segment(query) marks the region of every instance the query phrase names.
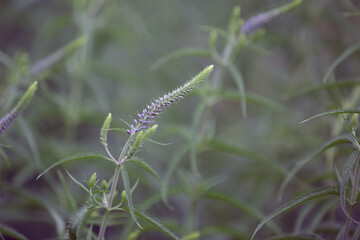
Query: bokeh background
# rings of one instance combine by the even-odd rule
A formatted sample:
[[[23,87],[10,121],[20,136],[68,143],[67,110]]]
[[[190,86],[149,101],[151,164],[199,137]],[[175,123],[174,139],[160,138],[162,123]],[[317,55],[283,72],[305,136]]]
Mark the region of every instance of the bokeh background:
[[[170,60],[155,69],[154,64],[160,58],[176,50],[187,48],[208,48],[209,31],[203,26],[212,26],[226,30],[233,7],[241,5],[241,18],[246,19],[254,15],[277,7],[288,2],[283,0],[196,0],[168,1],[88,0],[61,1],[47,0],[0,0],[0,112],[3,117],[35,78],[21,78],[23,70],[81,36],[87,36],[86,44],[73,51],[51,68],[39,81],[40,87],[28,109],[0,138],[1,147],[0,174],[0,223],[16,230],[29,239],[57,239],[62,235],[72,212],[87,200],[87,194],[69,179],[65,169],[81,181],[96,172],[98,177],[108,180],[113,172],[113,165],[96,160],[78,161],[56,168],[36,182],[35,177],[47,167],[62,158],[77,153],[103,150],[99,140],[99,130],[108,113],[112,112],[114,128],[127,127],[121,120],[128,121],[149,102],[185,82],[206,66],[216,62],[207,56],[190,55]],[[266,33],[250,45],[243,48],[235,62],[244,79],[246,94],[263,99],[259,105],[249,99],[247,106],[247,117],[242,116],[239,98],[219,100],[213,107],[208,120],[212,123],[213,139],[237,147],[213,149],[206,144],[199,147],[198,164],[201,180],[192,179],[189,155],[185,153],[171,178],[170,187],[186,189],[168,198],[175,209],[169,210],[157,196],[161,187],[153,176],[132,164],[128,169],[132,183],[141,179],[133,197],[136,206],[155,199],[148,212],[167,223],[178,235],[186,235],[194,230],[189,224],[189,213],[195,211],[197,229],[204,235],[199,239],[248,239],[260,220],[250,211],[255,211],[262,217],[303,191],[319,186],[337,184],[333,163],[340,168],[348,150],[330,151],[317,157],[303,168],[285,189],[282,200],[277,196],[285,174],[261,163],[264,158],[287,171],[325,141],[341,132],[334,116],[299,125],[301,121],[314,114],[351,103],[350,97],[357,99],[356,85],[331,91],[322,90],[306,93],[300,90],[321,85],[332,64],[343,52],[359,43],[360,35],[359,1],[305,0],[298,8],[279,17],[266,27]],[[148,142],[139,155],[163,177],[172,158],[188,140],[182,136],[183,129],[191,130],[197,104],[202,100],[197,93],[192,95],[169,110],[157,120],[159,127],[153,140],[172,144],[163,146]],[[275,219],[283,234],[294,232],[320,231],[336,232],[343,224],[344,216],[336,207],[338,202],[327,201],[329,208],[317,215],[322,202],[313,204],[307,209],[297,208]],[[359,55],[355,51],[331,72],[328,82],[359,81]],[[124,239],[135,227],[128,215],[115,215],[106,239]],[[126,137],[114,130],[109,137],[109,147],[117,156]],[[200,185],[230,197],[224,200],[198,196]],[[168,239],[165,235],[149,227],[137,239]],[[225,71],[221,91],[236,90],[236,85],[230,74]],[[271,228],[263,227],[258,236],[258,240],[274,235]],[[94,223],[94,233],[101,218],[94,213],[89,222]],[[218,36],[217,48],[220,53],[227,41]],[[191,200],[198,197],[196,210],[191,208]],[[298,218],[303,218],[299,227],[295,224]],[[313,223],[314,216],[320,216],[317,222]],[[332,206],[332,214],[327,214]]]

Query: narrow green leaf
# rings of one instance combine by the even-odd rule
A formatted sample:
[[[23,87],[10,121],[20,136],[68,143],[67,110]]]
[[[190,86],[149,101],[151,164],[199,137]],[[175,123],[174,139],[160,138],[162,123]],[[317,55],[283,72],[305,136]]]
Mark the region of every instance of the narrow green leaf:
[[[111,121],[112,120],[112,116],[111,113],[109,113],[103,124],[102,128],[101,129],[100,139],[102,144],[106,149],[107,146],[107,134],[109,130]]]
[[[136,215],[146,222],[160,230],[163,233],[172,239],[179,240],[180,240],[176,235],[163,224],[162,225],[161,221],[147,213],[144,210],[136,209],[134,210]]]
[[[4,236],[10,237],[17,240],[28,240],[28,238],[14,229],[5,225],[4,225],[0,223],[0,233]]]
[[[223,39],[228,39],[230,36],[228,32],[220,28],[212,26],[205,25],[201,25],[198,27],[202,30],[209,32],[215,31],[216,32],[221,36],[225,38]]]
[[[197,166],[197,151],[198,141],[202,141],[198,138],[200,137],[199,132],[204,111],[205,111],[206,107],[205,103],[201,101],[197,106],[194,112],[193,117],[192,130],[190,142],[190,147],[191,145],[190,152],[190,163],[192,171],[199,176],[199,172]]]
[[[139,181],[139,179],[137,179],[137,180],[130,190],[131,195],[135,190],[138,185]]]
[[[108,130],[113,131],[119,131],[123,133],[126,133],[127,134],[126,130],[121,128],[111,128]]]
[[[265,216],[256,208],[248,203],[244,202],[240,199],[235,198],[229,195],[230,194],[225,194],[213,191],[209,191],[205,193],[204,192],[203,197],[223,202],[229,204],[229,205],[238,209],[241,211],[257,220],[262,220]],[[267,226],[274,232],[276,233],[280,233],[281,231],[278,226],[271,222],[268,222]]]
[[[282,112],[286,110],[286,107],[275,101],[269,98],[252,93],[246,92],[246,97],[245,95],[246,103],[255,105],[263,108],[268,109],[279,112]],[[238,91],[230,90],[226,90],[228,91],[220,92],[219,96],[224,99],[235,100],[239,100],[243,99],[243,95]]]
[[[259,212],[259,210],[249,204],[244,202],[240,199],[235,198],[229,195],[230,194],[225,194],[218,192],[213,191],[209,191],[205,193],[204,192],[203,197],[214,200],[220,201],[229,204],[229,205],[238,209],[244,212],[248,215],[252,217],[257,220],[262,220],[264,216],[263,214]]]
[[[2,157],[5,161],[6,164],[9,169],[10,166],[10,162],[5,151],[4,151],[2,147],[0,147],[0,156],[2,156]]]
[[[328,141],[315,150],[301,161],[299,161],[296,165],[291,171],[287,173],[286,177],[282,183],[280,187],[278,196],[280,200],[282,198],[281,197],[285,188],[290,181],[301,168],[307,163],[318,156],[319,155],[324,152],[328,149],[341,144],[348,143],[352,143],[351,139],[347,136],[339,136]]]
[[[303,226],[304,222],[310,213],[316,210],[317,204],[316,206],[316,202],[311,202],[313,203],[308,203],[307,205],[303,207],[299,213],[296,218],[295,224],[293,229],[294,229],[292,234],[296,235],[300,234],[302,226]]]
[[[158,68],[171,60],[187,56],[201,56],[210,57],[211,55],[209,51],[205,49],[193,48],[185,48],[183,49],[177,50],[166,55],[158,59],[151,67],[151,68],[153,71],[158,69]]]
[[[316,232],[316,231],[321,223],[322,223],[325,216],[326,215],[338,206],[338,199],[336,198],[331,200],[330,200],[323,203],[315,209],[313,210],[316,210],[316,214],[312,218],[311,223],[310,223],[308,228],[307,229],[308,232]]]
[[[347,113],[354,113],[358,114],[360,113],[360,109],[358,108],[347,108],[345,109],[338,109],[329,111],[319,114],[313,116],[299,123],[301,124],[307,122],[315,118],[321,117],[322,116],[338,114]]]
[[[191,146],[185,145],[177,150],[172,156],[168,165],[168,167],[166,170],[164,178],[162,184],[161,189],[161,193],[163,202],[167,205],[168,208],[172,208],[169,203],[167,198],[169,183],[170,183],[170,179],[184,155],[189,151],[190,147]]]
[[[288,202],[273,212],[264,219],[261,222],[256,228],[251,238],[252,239],[253,239],[256,233],[260,230],[262,226],[273,218],[304,203],[317,199],[328,196],[333,195],[339,195],[340,193],[338,188],[337,187],[327,186],[328,187],[324,187],[312,190],[299,196],[292,200]]]
[[[141,229],[142,229],[141,225],[138,222],[135,215],[134,210],[132,199],[131,189],[130,184],[130,180],[126,169],[124,165],[120,164],[120,169],[122,177],[124,184],[124,188],[127,200],[129,210],[132,217],[134,221],[139,227]]]
[[[235,81],[238,88],[239,93],[241,97],[242,114],[245,119],[247,115],[246,102],[246,96],[244,82],[243,77],[240,71],[232,64],[231,64],[228,66],[231,74],[232,74],[233,78]]]
[[[274,170],[284,176],[286,175],[287,170],[285,169],[278,163],[261,155],[258,153],[248,149],[244,149],[240,147],[218,141],[212,141],[208,143],[211,149],[244,157],[266,166]]]
[[[155,170],[147,163],[138,159],[128,159],[127,162],[130,162],[135,164],[143,168],[150,173],[157,179],[160,184],[161,182],[161,180],[159,176]]]
[[[352,219],[348,211],[348,208],[346,204],[346,194],[348,183],[349,180],[355,164],[359,159],[360,154],[358,151],[354,151],[354,152],[350,154],[343,167],[342,175],[341,179],[340,190],[340,201],[342,209],[346,216],[347,216]]]
[[[354,53],[360,49],[360,43],[357,43],[346,50],[331,64],[329,68],[326,72],[325,77],[324,75],[323,81],[326,82],[329,77],[336,67],[347,58]]]
[[[58,170],[57,173],[60,180],[61,184],[63,188],[67,199],[68,199],[70,206],[71,210],[74,211],[76,210],[76,206],[74,198],[71,194],[68,187],[67,183],[64,176],[61,171]]]
[[[87,153],[83,153],[77,154],[64,158],[53,164],[40,174],[36,179],[37,180],[43,175],[52,169],[62,164],[78,160],[93,159],[100,159],[107,160],[113,162],[113,161],[104,154],[100,152],[89,152]]]
[[[284,13],[288,11],[292,10],[302,3],[302,0],[293,0],[293,1],[280,7],[276,9],[274,10],[276,10],[280,13]]]
[[[70,240],[77,240],[79,236],[79,232],[81,228],[83,220],[85,216],[88,212],[94,208],[93,204],[87,203],[79,209],[73,214],[72,214],[68,228],[68,234],[67,239]]]
[[[67,173],[72,180],[73,181],[85,191],[89,194],[90,194],[89,190],[81,183],[75,178],[66,170]]]
[[[22,133],[31,151],[34,165],[38,167],[39,169],[44,164],[42,164],[38,146],[35,135],[34,134],[34,129],[23,119],[19,119],[19,121],[18,122]]]
[[[288,92],[283,95],[283,97],[285,100],[298,97],[306,94],[311,93],[317,92],[322,90],[335,89],[346,87],[353,87],[359,85],[360,85],[360,81],[337,81],[339,82],[328,83],[312,86],[300,87]]]
[[[164,143],[150,139],[148,139],[149,142],[162,146],[167,146],[172,144],[170,143]]]

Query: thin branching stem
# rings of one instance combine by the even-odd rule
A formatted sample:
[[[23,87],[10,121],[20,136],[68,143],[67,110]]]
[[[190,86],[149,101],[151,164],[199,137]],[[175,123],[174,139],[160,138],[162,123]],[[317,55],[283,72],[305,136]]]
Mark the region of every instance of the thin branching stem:
[[[127,150],[135,134],[130,135],[130,136],[125,144],[124,148],[123,148],[116,164],[117,164],[115,170],[111,187],[109,194],[109,196],[105,213],[100,229],[98,237],[98,240],[103,240],[104,238],[105,232],[107,225],[109,216],[112,206],[113,201],[115,196],[117,184],[119,180],[120,174],[120,168],[121,164],[126,160],[125,156],[127,152]]]

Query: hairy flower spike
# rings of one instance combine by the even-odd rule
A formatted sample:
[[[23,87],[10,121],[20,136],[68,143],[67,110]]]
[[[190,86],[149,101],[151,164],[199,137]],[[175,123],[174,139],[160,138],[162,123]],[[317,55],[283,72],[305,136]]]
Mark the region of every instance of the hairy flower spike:
[[[66,56],[66,54],[73,51],[81,46],[86,43],[86,39],[84,36],[76,39],[72,42],[60,49],[46,57],[38,61],[33,65],[31,66],[30,71],[30,75],[32,76],[40,74],[47,70]]]
[[[28,89],[26,92],[17,104],[11,111],[10,113],[9,113],[0,120],[0,133],[4,132],[15,120],[21,112],[22,111],[26,109],[30,102],[37,89],[37,82],[35,81]]]
[[[205,78],[211,73],[213,69],[213,65],[210,65],[201,72],[191,80],[187,82],[182,86],[158,99],[157,99],[143,109],[142,114],[138,113],[138,119],[133,120],[135,124],[131,124],[130,129],[126,132],[131,135],[139,131],[139,129],[145,129],[153,121],[149,120],[152,119],[169,106],[174,103],[181,99],[188,93],[192,90]]]
[[[297,6],[303,1],[301,0],[295,0],[290,3],[276,9],[267,12],[261,13],[248,19],[242,26],[241,28],[241,32],[246,35],[248,35],[258,30],[268,23],[269,23],[281,14],[290,10],[291,10]]]

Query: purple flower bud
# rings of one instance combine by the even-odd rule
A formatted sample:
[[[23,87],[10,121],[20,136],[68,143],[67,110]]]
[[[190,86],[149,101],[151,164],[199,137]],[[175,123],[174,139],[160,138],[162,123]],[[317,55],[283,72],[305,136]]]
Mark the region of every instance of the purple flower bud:
[[[131,135],[131,131],[129,130],[127,130],[127,132],[130,136]]]

